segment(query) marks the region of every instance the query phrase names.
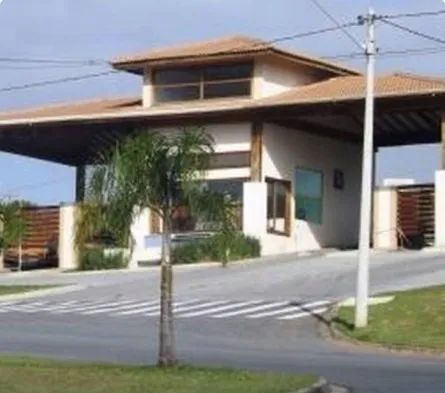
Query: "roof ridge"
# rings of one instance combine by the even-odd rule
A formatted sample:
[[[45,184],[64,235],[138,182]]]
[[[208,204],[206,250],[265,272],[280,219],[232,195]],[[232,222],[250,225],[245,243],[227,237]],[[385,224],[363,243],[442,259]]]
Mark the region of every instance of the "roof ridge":
[[[240,34],[231,34],[226,36],[211,38],[205,40],[195,41],[189,41],[172,45],[164,46],[159,46],[149,49],[143,50],[134,54],[135,57],[141,57],[148,54],[154,54],[157,52],[162,52],[166,50],[176,50],[193,47],[198,47],[203,45],[210,44],[216,42],[221,42],[234,40],[239,39],[247,42],[244,44],[247,45],[249,41],[251,43],[248,45],[256,45],[260,46],[263,45],[267,48],[272,47],[269,45],[264,45],[268,42],[258,38]],[[126,55],[120,55],[111,60],[112,63],[121,61],[125,61]],[[241,48],[233,48],[233,50],[243,49]]]

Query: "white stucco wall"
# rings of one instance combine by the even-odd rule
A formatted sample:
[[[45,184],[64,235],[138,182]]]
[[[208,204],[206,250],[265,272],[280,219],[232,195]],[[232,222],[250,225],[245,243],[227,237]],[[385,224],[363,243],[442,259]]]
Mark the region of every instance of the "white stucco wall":
[[[292,182],[292,191],[297,187],[294,180],[296,167],[300,167],[317,170],[323,172],[323,202],[322,225],[294,219],[295,213],[294,198],[292,198],[291,215],[293,221],[291,237],[268,234],[263,243],[263,250],[264,254],[272,253],[279,246],[283,252],[313,250],[326,247],[347,247],[355,245],[357,239],[360,199],[361,145],[340,141],[335,139],[322,137],[272,124],[266,124],[264,128],[263,165],[263,176],[288,180]],[[333,187],[333,172],[335,168],[344,171],[345,186],[343,190],[338,190]]]
[[[72,204],[68,204],[60,206],[59,215],[59,238],[58,251],[59,263],[58,267],[63,270],[73,270],[78,268],[78,257],[75,246],[75,237],[76,215],[76,205]]]
[[[398,245],[397,236],[397,191],[395,187],[381,187],[374,190],[373,227],[373,247],[376,249],[397,249]]]
[[[150,69],[146,69],[143,76],[142,100],[144,107],[148,107],[152,106],[154,98],[154,94],[152,82],[151,77],[151,71]]]
[[[317,81],[322,78],[322,74],[302,65],[299,65],[275,58],[265,57],[259,58],[255,61],[253,88],[253,98],[259,98],[266,97],[281,93],[297,86],[303,86]]]
[[[435,247],[442,249],[445,249],[445,169],[440,171],[436,171],[435,176]]]

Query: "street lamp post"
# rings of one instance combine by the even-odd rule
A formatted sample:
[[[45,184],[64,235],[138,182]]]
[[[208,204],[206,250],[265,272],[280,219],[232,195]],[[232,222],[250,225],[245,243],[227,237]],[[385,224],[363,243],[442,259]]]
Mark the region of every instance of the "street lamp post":
[[[374,114],[374,94],[375,72],[375,57],[376,53],[375,40],[375,24],[376,16],[372,8],[365,17],[360,17],[359,21],[367,26],[366,54],[367,60],[366,97],[365,106],[365,117],[363,146],[362,181],[359,244],[359,256],[357,278],[357,285],[355,319],[355,328],[361,328],[366,327],[368,323],[368,302],[369,280],[370,239],[371,225],[372,193],[373,154]]]

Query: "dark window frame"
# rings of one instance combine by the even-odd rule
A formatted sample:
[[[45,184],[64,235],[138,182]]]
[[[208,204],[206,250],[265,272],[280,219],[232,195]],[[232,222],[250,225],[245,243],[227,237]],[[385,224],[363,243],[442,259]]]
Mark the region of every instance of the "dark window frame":
[[[291,235],[291,225],[292,217],[291,212],[292,190],[292,185],[291,181],[286,180],[282,179],[278,179],[269,177],[266,177],[265,180],[267,186],[271,185],[272,187],[273,198],[276,199],[275,189],[275,185],[278,184],[284,186],[285,192],[285,201],[284,224],[284,231],[269,227],[268,219],[269,211],[267,211],[267,233],[290,237]],[[274,223],[277,217],[273,217]],[[267,199],[269,196],[267,194]]]
[[[210,80],[206,78],[206,70],[213,65],[190,66],[188,67],[166,68],[154,69],[151,74],[151,81],[153,88],[154,103],[160,105],[167,103],[213,100],[221,100],[221,99],[234,97],[239,98],[247,98],[252,96],[254,72],[254,62],[241,62],[239,63],[228,63],[214,66],[222,67],[241,66],[250,66],[250,71],[247,77],[236,78],[218,79]],[[156,77],[157,73],[165,71],[184,71],[191,70],[199,73],[199,81],[194,82],[176,83],[156,83]],[[225,95],[213,97],[206,97],[205,88],[208,86],[216,85],[223,86],[237,83],[240,85],[248,83],[249,84],[247,94]],[[165,100],[159,100],[159,91],[163,89],[178,89],[185,88],[188,87],[193,87],[198,88],[199,94],[196,98]]]

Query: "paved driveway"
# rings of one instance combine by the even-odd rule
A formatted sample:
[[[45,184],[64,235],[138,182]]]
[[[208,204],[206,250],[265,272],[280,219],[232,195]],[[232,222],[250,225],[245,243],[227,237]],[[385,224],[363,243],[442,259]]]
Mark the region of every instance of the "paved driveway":
[[[235,264],[226,269],[215,267],[180,267],[176,269],[175,284],[176,289],[178,346],[181,359],[188,362],[275,370],[309,372],[323,375],[337,382],[354,386],[358,392],[422,392],[443,393],[445,389],[445,360],[377,353],[326,342],[318,336],[317,322],[328,303],[353,294],[356,257],[353,253],[339,253],[323,257],[298,258],[290,256],[244,264]],[[61,358],[114,362],[145,363],[155,361],[157,349],[157,302],[159,278],[158,268],[138,272],[123,272],[84,274],[62,274],[53,272],[0,277],[0,283],[36,284],[65,282],[84,286],[83,290],[60,295],[0,305],[0,339],[2,352],[43,355]],[[445,282],[444,256],[440,254],[409,252],[405,253],[375,254],[373,258],[371,278],[373,291],[383,291]]]

